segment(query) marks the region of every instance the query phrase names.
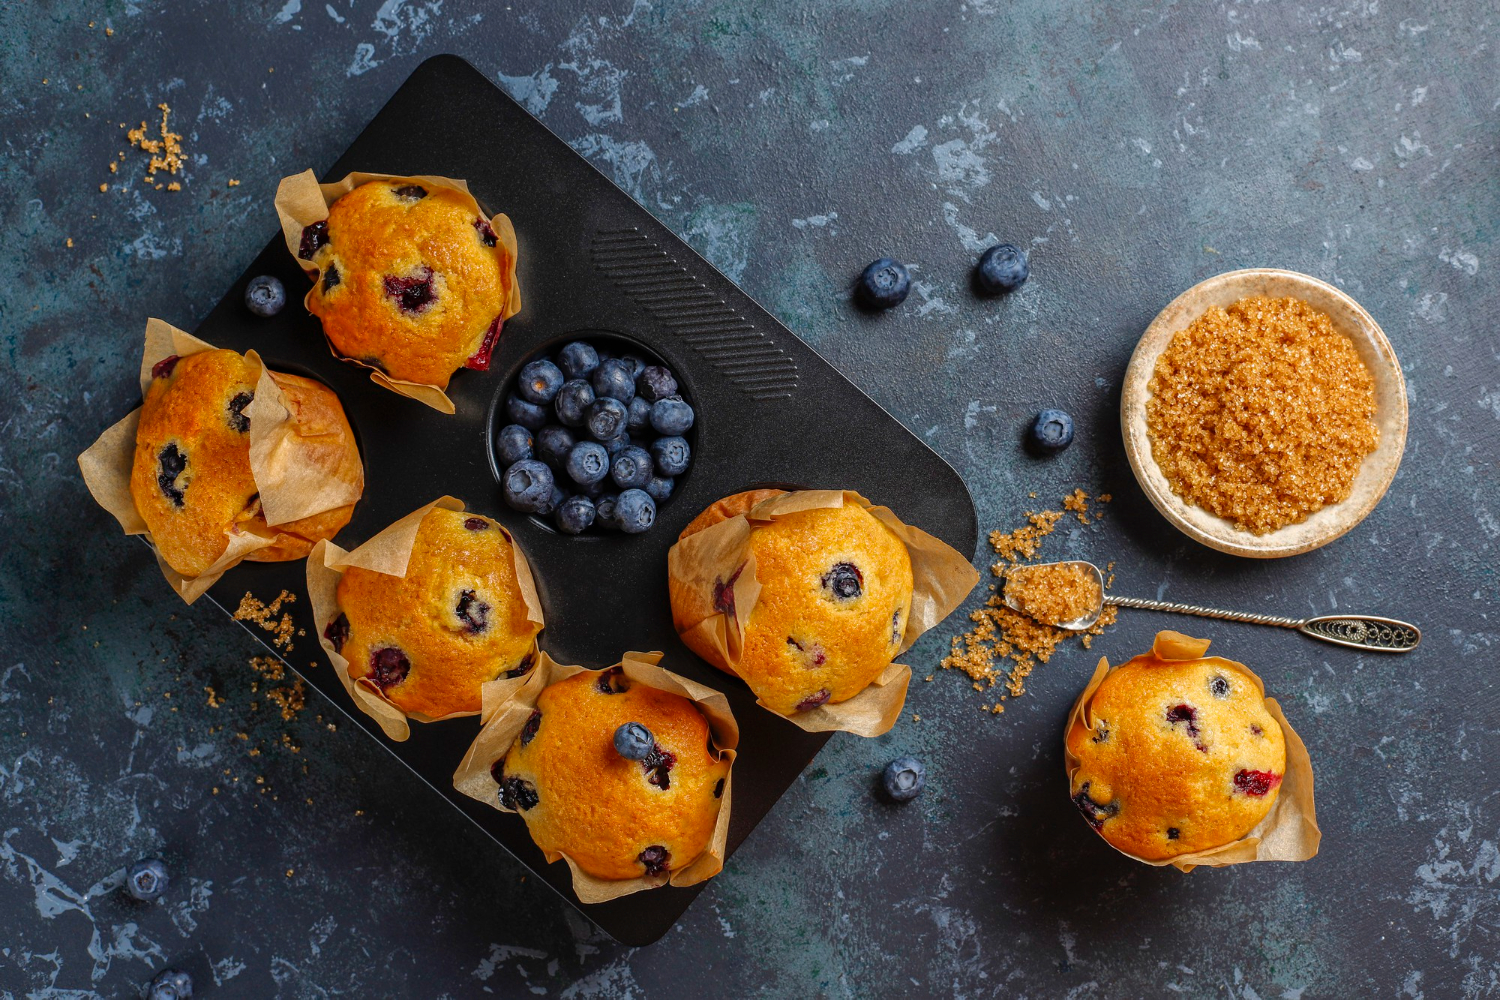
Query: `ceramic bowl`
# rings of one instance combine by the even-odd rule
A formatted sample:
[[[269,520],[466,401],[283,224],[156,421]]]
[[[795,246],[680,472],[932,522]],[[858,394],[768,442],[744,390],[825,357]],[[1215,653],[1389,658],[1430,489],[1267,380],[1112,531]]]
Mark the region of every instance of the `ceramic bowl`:
[[[1220,551],[1251,558],[1275,558],[1300,554],[1327,544],[1352,529],[1374,509],[1396,475],[1404,449],[1408,417],[1404,378],[1394,350],[1376,321],[1346,293],[1322,281],[1301,273],[1275,269],[1245,269],[1219,274],[1184,291],[1156,316],[1136,346],[1125,375],[1121,405],[1121,421],[1127,455],[1140,486],[1159,512],[1188,537]],[[1316,512],[1304,520],[1259,536],[1186,501],[1173,492],[1153,456],[1145,422],[1149,383],[1160,355],[1173,337],[1212,306],[1226,306],[1248,296],[1296,297],[1328,315],[1336,329],[1350,338],[1375,380],[1375,422],[1379,431],[1378,448],[1364,459],[1347,500]]]

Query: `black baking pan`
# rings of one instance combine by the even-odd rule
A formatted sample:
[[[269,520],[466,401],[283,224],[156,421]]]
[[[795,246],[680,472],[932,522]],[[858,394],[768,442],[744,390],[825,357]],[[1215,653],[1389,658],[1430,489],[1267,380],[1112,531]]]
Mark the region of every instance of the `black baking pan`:
[[[614,663],[624,650],[665,651],[663,666],[726,692],[741,728],[728,850],[733,852],[826,742],[757,707],[745,685],[701,662],[680,643],[672,626],[666,587],[666,553],[680,531],[703,507],[725,495],[762,484],[853,489],[967,553],[974,552],[978,528],[970,495],[953,469],[575,152],[462,59],[441,55],[420,66],[323,176],[331,181],[355,170],[465,178],[486,212],[506,211],[517,230],[523,311],[506,324],[489,373],[460,370],[447,390],[457,409],[451,417],[384,389],[330,354],[317,321],[299,303],[309,283],[277,234],[199,327],[196,335],[219,347],[258,350],[271,367],[319,378],[337,391],[360,441],[367,474],[365,495],[338,541],[349,549],[428,501],[447,493],[508,526],[531,560],[546,614],[541,644],[557,661],[595,667]],[[538,352],[579,336],[627,340],[673,369],[696,408],[695,461],[647,534],[564,536],[504,505],[490,448],[499,401],[520,366]],[[247,593],[269,603],[282,589],[302,597],[288,607],[304,635],[276,655],[449,802],[620,943],[649,944],[670,929],[702,888],[660,888],[589,906],[577,902],[565,864],[547,864],[518,816],[501,813],[454,791],[450,777],[479,728],[476,717],[413,727],[409,742],[393,743],[349,699],[315,641],[302,563],[243,564],[224,575],[208,595],[230,613]],[[287,286],[289,306],[271,320],[256,318],[243,307],[244,284],[257,274],[276,274]],[[269,633],[246,625],[263,642]]]

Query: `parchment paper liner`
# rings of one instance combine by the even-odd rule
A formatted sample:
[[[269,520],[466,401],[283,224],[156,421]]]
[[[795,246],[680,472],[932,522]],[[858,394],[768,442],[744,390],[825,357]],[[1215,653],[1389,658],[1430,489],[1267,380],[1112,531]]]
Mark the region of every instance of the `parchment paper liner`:
[[[719,873],[723,868],[731,809],[732,769],[739,737],[738,727],[725,695],[658,666],[662,653],[626,652],[618,664],[626,677],[642,685],[687,697],[701,710],[708,722],[721,760],[730,760],[713,833],[704,852],[685,867],[660,875],[621,880],[600,879],[582,870],[565,852],[544,851],[548,863],[565,860],[571,872],[573,889],[582,903],[596,903],[667,884],[690,887]],[[506,693],[486,691],[482,717],[487,721],[453,776],[454,788],[503,812],[511,812],[499,804],[498,786],[489,772],[494,762],[506,756],[546,687],[585,671],[583,667],[558,664],[542,651],[538,664],[521,686]]]
[[[334,475],[309,458],[313,451],[343,446],[320,427],[302,428],[293,416],[277,379],[308,381],[268,370],[253,349],[243,356],[261,368],[253,399],[244,411],[249,420],[250,463],[264,518],[269,526],[283,525],[358,502],[365,486],[362,462],[352,448],[353,462],[343,461]],[[94,499],[119,522],[126,535],[146,535],[165,578],[190,605],[232,567],[257,552],[277,544],[282,536],[276,532],[262,533],[250,521],[237,522],[227,530],[227,550],[202,575],[183,578],[161,556],[131,496],[130,485],[141,406],[105,431],[78,459],[81,474]],[[147,322],[139,377],[143,398],[152,379],[151,370],[158,362],[173,355],[184,357],[215,347],[157,318]]]
[[[352,172],[339,181],[321,185],[312,169],[280,180],[274,202],[288,250],[314,280],[302,300],[306,308],[320,275],[320,269],[313,263],[300,257],[301,234],[307,225],[327,219],[333,203],[360,185],[372,181],[399,179],[459,191],[469,200],[476,216],[483,217],[483,212],[464,180],[431,175],[396,175],[380,173]],[[506,214],[498,213],[488,219],[497,238],[496,253],[503,253],[502,266],[504,278],[509,284],[510,295],[499,316],[501,324],[521,310],[521,297],[516,274],[518,247],[513,225]],[[329,342],[329,351],[342,360],[369,369],[371,380],[397,393],[419,401],[444,413],[451,414],[456,410],[442,387],[396,379],[361,361],[342,354]]]
[[[445,495],[393,523],[351,552],[325,540],[315,546],[307,561],[307,585],[317,637],[345,690],[359,709],[376,720],[388,738],[400,742],[410,738],[409,719],[424,723],[480,714],[476,712],[455,712],[435,717],[420,713],[406,713],[389,700],[377,686],[366,678],[351,679],[347,661],[323,634],[340,612],[335,592],[345,569],[354,566],[404,579],[421,520],[434,507],[463,512],[464,502]],[[512,563],[529,621],[544,625],[542,609],[528,561],[513,536],[497,523],[511,541]],[[494,697],[502,697],[522,685],[529,674],[514,678],[497,678],[481,685],[482,705]]]
[[[893,531],[906,545],[912,564],[915,589],[900,651],[905,652],[923,633],[937,625],[963,602],[980,577],[967,558],[934,536],[904,523],[887,508],[874,505],[854,491],[810,490],[769,495],[744,511],[678,540],[668,554],[669,585],[675,626],[685,644],[712,665],[737,677],[743,630],[761,592],[749,543],[753,526],[802,510],[842,507],[845,503],[858,503]],[[848,700],[783,717],[808,732],[843,731],[873,738],[890,730],[903,708],[911,673],[909,666],[892,662],[867,688]],[[734,616],[713,608],[715,582],[733,580]]]
[[[1162,860],[1151,860],[1120,851],[1135,860],[1157,867],[1171,865],[1187,873],[1199,865],[1218,867],[1261,861],[1304,861],[1317,855],[1321,837],[1315,814],[1313,771],[1308,751],[1273,698],[1264,698],[1265,707],[1283,730],[1286,754],[1285,772],[1276,801],[1265,817],[1247,835],[1226,845]],[[1201,659],[1237,668],[1247,674],[1264,697],[1263,681],[1244,664],[1218,657],[1203,657],[1211,641],[1197,639],[1172,631],[1158,632],[1152,653],[1135,657],[1126,663],[1196,660]],[[1064,731],[1064,753],[1070,795],[1073,779],[1082,763],[1067,750],[1067,734],[1078,721],[1092,731],[1094,722],[1089,714],[1094,693],[1112,669],[1105,658],[1101,658],[1091,679],[1072,706]]]

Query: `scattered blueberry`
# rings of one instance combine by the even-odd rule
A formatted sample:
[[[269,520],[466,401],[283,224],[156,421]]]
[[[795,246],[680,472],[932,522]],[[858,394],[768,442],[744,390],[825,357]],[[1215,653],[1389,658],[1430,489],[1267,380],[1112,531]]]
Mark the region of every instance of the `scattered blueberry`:
[[[559,422],[570,427],[581,427],[586,423],[589,409],[596,400],[596,395],[590,383],[581,379],[575,379],[567,382],[561,387],[554,401],[554,406]]]
[[[912,800],[922,791],[925,785],[925,766],[920,762],[911,756],[904,756],[891,761],[882,772],[882,790],[891,801],[900,803]]]
[[[993,295],[1012,292],[1027,280],[1029,273],[1029,265],[1026,253],[1015,246],[1007,243],[991,247],[982,254],[975,271],[975,284],[984,294]]]
[[[614,519],[618,524],[620,530],[628,534],[642,533],[650,529],[654,523],[656,515],[655,503],[647,493],[639,489],[627,489],[620,494],[616,503]]]
[[[659,505],[669,499],[673,491],[675,483],[674,478],[653,475],[643,488],[648,495]]]
[[[127,870],[124,890],[133,898],[140,901],[153,901],[164,893],[170,883],[169,873],[165,865],[160,859],[151,858],[138,861]]]
[[[594,499],[595,513],[595,523],[603,528],[617,529],[619,526],[615,518],[618,494],[606,491]]]
[[[578,534],[586,530],[594,522],[596,515],[595,505],[587,496],[574,495],[563,501],[554,511],[554,522],[559,530],[567,534]]]
[[[541,462],[534,459],[525,459],[512,464],[506,470],[503,476],[502,489],[506,502],[516,510],[536,512],[550,502],[554,478],[551,469]]]
[[[613,744],[616,751],[623,758],[634,761],[644,761],[656,743],[650,731],[641,723],[631,721],[620,726],[614,731]]]
[[[650,448],[658,475],[666,477],[675,477],[687,471],[692,451],[684,438],[675,436],[659,438],[653,442]]]
[[[861,275],[858,284],[858,292],[866,304],[874,308],[887,309],[899,305],[908,296],[910,289],[910,276],[904,265],[890,258],[880,258],[869,265]]]
[[[285,286],[275,276],[261,275],[254,278],[247,284],[244,296],[246,306],[252,314],[265,318],[276,316],[286,304]]]
[[[626,405],[618,400],[604,395],[595,401],[588,411],[586,421],[590,436],[599,441],[608,441],[621,435],[627,430],[628,411]]]
[[[592,374],[591,383],[597,396],[613,398],[627,404],[635,395],[635,377],[630,367],[625,361],[618,359],[603,360]]]
[[[643,433],[651,430],[650,416],[653,408],[651,403],[639,395],[629,401],[628,410],[627,428],[632,433]]]
[[[610,468],[610,456],[603,445],[591,440],[577,443],[568,454],[565,464],[566,472],[574,482],[584,485],[600,482],[608,473]]]
[[[636,380],[636,391],[639,396],[652,403],[676,395],[678,391],[678,382],[666,367],[655,365],[648,365],[643,368]]]
[[[600,360],[598,353],[590,344],[580,341],[575,341],[564,346],[558,353],[558,364],[568,380],[585,379],[599,366]]]
[[[1045,452],[1051,453],[1060,452],[1071,444],[1074,434],[1072,418],[1066,412],[1055,409],[1044,409],[1038,415],[1030,431],[1030,440],[1034,446]]]
[[[554,470],[561,470],[568,454],[576,442],[574,434],[565,427],[553,424],[544,427],[536,434],[536,456]]]
[[[502,428],[496,438],[496,452],[502,466],[507,467],[522,460],[532,458],[534,441],[531,432],[525,427],[518,424],[511,424]]]
[[[565,381],[562,371],[549,360],[542,359],[531,362],[522,368],[517,385],[517,393],[528,401],[540,405],[544,405],[554,400]]]
[[[506,416],[510,421],[532,431],[540,430],[548,421],[548,413],[545,408],[526,400],[515,394],[509,394],[505,403]]]
[[[652,457],[645,449],[632,445],[623,449],[614,456],[610,472],[612,480],[621,490],[640,489],[645,487],[652,477],[653,463]]]
[[[660,399],[653,404],[650,419],[652,427],[660,434],[670,436],[680,436],[693,426],[695,414],[691,406],[679,398]]]
[[[152,981],[148,995],[148,1000],[189,1000],[193,995],[193,981],[187,973],[177,969],[163,969]]]

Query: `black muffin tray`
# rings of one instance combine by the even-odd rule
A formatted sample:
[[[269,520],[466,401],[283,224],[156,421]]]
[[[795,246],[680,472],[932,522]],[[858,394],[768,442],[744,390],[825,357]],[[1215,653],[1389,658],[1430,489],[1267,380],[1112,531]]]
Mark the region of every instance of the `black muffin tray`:
[[[728,849],[734,851],[829,738],[803,731],[758,707],[745,685],[698,660],[674,634],[667,596],[665,555],[680,531],[705,505],[733,492],[766,485],[854,489],[968,554],[976,549],[976,515],[966,487],[952,468],[568,146],[461,58],[441,55],[420,66],[323,176],[332,181],[354,170],[463,177],[487,212],[506,211],[517,230],[523,311],[506,323],[489,372],[459,371],[448,388],[457,412],[449,416],[378,387],[363,370],[332,357],[316,320],[300,304],[309,282],[277,234],[195,332],[216,347],[259,351],[270,367],[318,378],[337,391],[359,440],[366,468],[366,492],[338,543],[350,549],[414,509],[446,493],[507,525],[530,559],[546,613],[541,645],[557,661],[595,667],[611,664],[626,650],[665,651],[663,666],[727,693],[741,730]],[[648,533],[565,536],[503,504],[490,444],[501,399],[522,363],[541,351],[591,335],[629,341],[672,368],[697,411],[694,462]],[[590,906],[577,902],[565,864],[547,864],[520,819],[455,792],[450,777],[479,728],[477,717],[413,726],[410,740],[396,744],[352,704],[315,640],[301,563],[245,563],[227,573],[208,595],[230,614],[247,592],[268,603],[283,589],[301,597],[288,607],[303,634],[289,652],[267,647],[440,795],[615,939],[630,946],[648,944],[667,932],[703,887],[665,887]],[[288,289],[288,306],[274,319],[255,318],[243,306],[244,285],[257,274],[277,275]],[[265,643],[269,633],[249,623],[250,633]]]

